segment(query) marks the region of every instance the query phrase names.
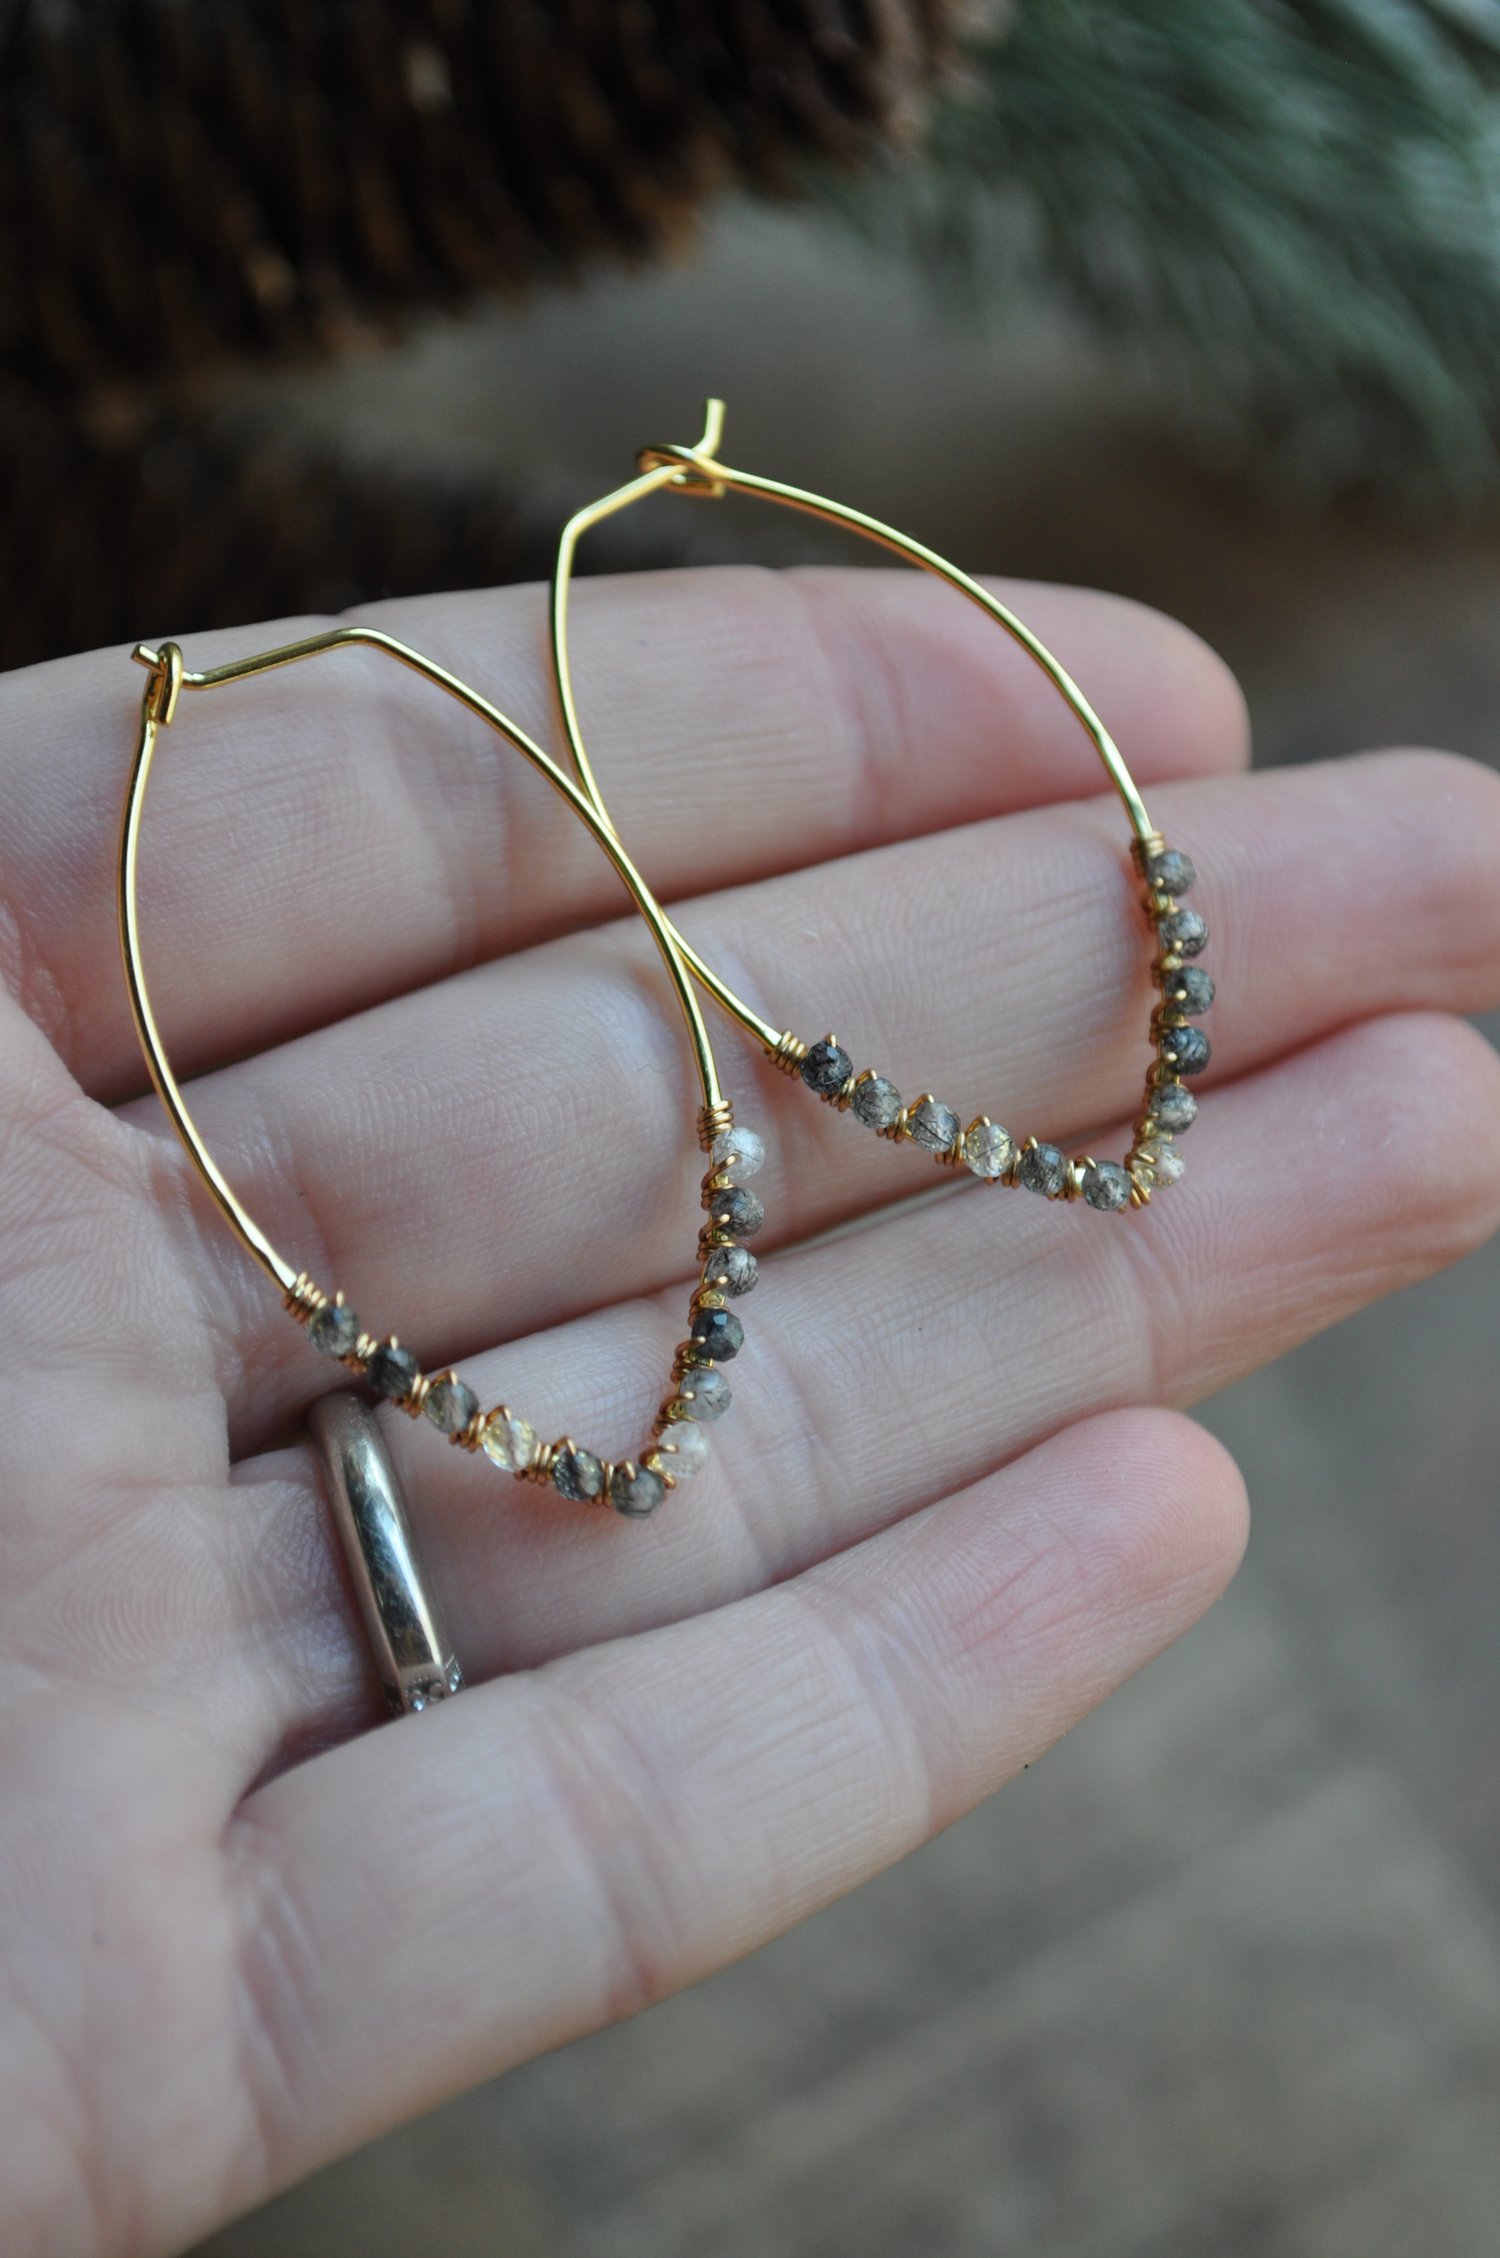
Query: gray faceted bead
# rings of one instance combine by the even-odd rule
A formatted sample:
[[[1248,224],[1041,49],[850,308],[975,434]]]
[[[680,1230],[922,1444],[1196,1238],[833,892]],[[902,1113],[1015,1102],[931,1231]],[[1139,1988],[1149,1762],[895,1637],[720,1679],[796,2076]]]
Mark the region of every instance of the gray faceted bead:
[[[1208,1037],[1197,1027],[1163,1028],[1161,1035],[1161,1049],[1163,1060],[1177,1075],[1194,1077],[1205,1069],[1211,1057],[1211,1047]]]
[[[1102,1212],[1119,1212],[1130,1205],[1131,1180],[1125,1169],[1114,1162],[1099,1162],[1084,1170],[1082,1182],[1082,1196],[1087,1204]]]
[[[742,1296],[752,1291],[758,1279],[758,1261],[748,1248],[732,1246],[712,1249],[704,1262],[703,1283],[733,1297]]]
[[[1198,912],[1185,908],[1169,912],[1158,921],[1157,932],[1162,948],[1184,957],[1193,957],[1201,953],[1209,938],[1208,926]]]
[[[731,1186],[707,1195],[706,1200],[710,1222],[714,1228],[741,1238],[754,1235],[764,1222],[764,1208],[758,1196],[746,1187]]]
[[[709,1308],[698,1310],[691,1327],[691,1337],[702,1355],[717,1362],[733,1360],[744,1343],[744,1329],[739,1319],[728,1310]]]
[[[1068,1160],[1060,1149],[1050,1144],[1039,1144],[1023,1151],[1017,1170],[1018,1181],[1027,1188],[1049,1198],[1060,1197],[1065,1190],[1068,1174]]]
[[[1191,1093],[1176,1082],[1163,1082],[1152,1091],[1148,1109],[1149,1114],[1166,1131],[1178,1135],[1191,1126],[1196,1117],[1197,1102]]]
[[[460,1380],[445,1376],[434,1381],[427,1394],[423,1407],[426,1417],[442,1432],[451,1436],[461,1432],[479,1410],[478,1400],[473,1390]]]
[[[693,1422],[708,1422],[719,1419],[728,1409],[733,1398],[728,1383],[717,1369],[708,1367],[687,1373],[679,1385],[678,1395],[679,1415]]]
[[[397,1401],[409,1396],[420,1374],[419,1362],[409,1350],[383,1342],[371,1353],[366,1370],[367,1381],[376,1394],[387,1400]]]
[[[1200,967],[1185,964],[1178,971],[1165,975],[1163,990],[1165,1000],[1188,1018],[1200,1016],[1212,1006],[1215,994],[1214,982],[1207,972]]]
[[[962,1125],[955,1110],[929,1097],[916,1107],[909,1117],[908,1132],[912,1141],[929,1152],[940,1153],[949,1149],[959,1135]]]
[[[350,1308],[334,1303],[327,1303],[314,1313],[308,1324],[309,1337],[322,1352],[336,1359],[344,1357],[354,1350],[361,1328],[357,1313]]]
[[[829,1037],[811,1045],[800,1066],[800,1075],[806,1086],[820,1096],[833,1096],[840,1090],[853,1072],[852,1061],[848,1053]]]
[[[1196,870],[1189,857],[1180,851],[1167,848],[1150,858],[1146,866],[1148,881],[1159,891],[1175,896],[1186,894],[1196,882]]]
[[[851,1109],[860,1121],[877,1132],[890,1127],[900,1113],[903,1102],[901,1091],[890,1081],[878,1074],[858,1083],[851,1096]]]
[[[582,1448],[575,1447],[559,1450],[552,1467],[552,1481],[559,1494],[573,1502],[586,1502],[598,1499],[603,1492],[604,1478],[602,1463],[596,1455]]]
[[[611,1479],[609,1497],[616,1511],[626,1517],[643,1518],[651,1514],[662,1501],[666,1493],[662,1477],[650,1469],[628,1462],[617,1467]]]

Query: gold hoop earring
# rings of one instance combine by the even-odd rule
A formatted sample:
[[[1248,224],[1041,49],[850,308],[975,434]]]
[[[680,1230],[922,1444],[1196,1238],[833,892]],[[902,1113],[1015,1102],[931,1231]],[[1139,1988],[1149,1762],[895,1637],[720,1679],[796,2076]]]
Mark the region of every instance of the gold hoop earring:
[[[648,1515],[677,1481],[699,1470],[708,1457],[704,1426],[727,1411],[731,1393],[720,1369],[741,1347],[744,1332],[726,1304],[755,1285],[756,1260],[742,1242],[761,1225],[762,1205],[744,1183],[763,1158],[759,1138],[737,1127],[719,1084],[713,1049],[672,929],[626,852],[579,788],[529,736],[487,700],[422,654],[374,628],[350,625],[199,673],[188,671],[178,645],[139,646],[132,656],[149,670],[121,828],[116,899],[129,1003],[151,1077],[174,1128],[232,1232],[281,1289],[285,1306],[324,1353],[364,1376],[376,1395],[427,1421],[461,1448],[482,1453],[500,1469],[551,1487],[570,1501],[609,1503],[629,1518]],[[155,1020],[142,956],[139,927],[138,864],[147,790],[160,733],[173,723],[182,692],[214,689],[352,645],[382,652],[444,691],[509,741],[569,804],[615,867],[657,943],[688,1029],[702,1100],[697,1120],[699,1142],[710,1156],[701,1194],[706,1216],[699,1237],[700,1280],[690,1304],[690,1333],[674,1354],[671,1390],[657,1414],[650,1441],[638,1458],[614,1464],[566,1438],[542,1445],[532,1425],[504,1404],[483,1412],[474,1391],[452,1370],[429,1376],[394,1334],[377,1340],[339,1293],[329,1294],[282,1256],[232,1191],[191,1116]]]
[[[853,531],[951,585],[1003,629],[1050,679],[1090,739],[1131,824],[1131,852],[1155,946],[1153,976],[1161,995],[1150,1020],[1154,1054],[1130,1149],[1122,1163],[1066,1154],[1035,1137],[1018,1138],[983,1114],[964,1127],[957,1112],[928,1093],[907,1105],[892,1081],[870,1069],[856,1074],[850,1056],[831,1034],[811,1045],[791,1031],[779,1031],[752,1010],[671,925],[683,959],[705,991],[751,1035],[772,1061],[823,1099],[892,1141],[913,1143],[942,1165],[965,1168],[985,1182],[1017,1184],[1052,1199],[1077,1199],[1102,1212],[1148,1205],[1153,1189],[1180,1179],[1185,1167],[1175,1141],[1196,1117],[1197,1102],[1186,1086],[1210,1061],[1209,1039],[1192,1022],[1211,1006],[1215,988],[1207,973],[1192,962],[1209,939],[1204,918],[1180,901],[1196,881],[1193,863],[1155,831],[1127,764],[1093,707],[1049,649],[1000,600],[934,550],[861,511],[786,483],[733,469],[719,459],[725,407],[711,399],[697,445],[646,448],[638,456],[638,476],[573,515],[561,534],[551,589],[550,628],[554,674],[567,742],[581,787],[601,820],[614,831],[583,741],[570,663],[568,609],[578,542],[589,528],[661,490],[716,500],[731,491],[767,500]]]

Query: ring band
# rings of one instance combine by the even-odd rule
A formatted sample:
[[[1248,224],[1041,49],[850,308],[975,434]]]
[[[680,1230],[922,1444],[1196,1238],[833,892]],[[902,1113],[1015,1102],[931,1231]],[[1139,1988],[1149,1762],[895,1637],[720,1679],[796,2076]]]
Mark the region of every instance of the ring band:
[[[388,1706],[396,1714],[416,1712],[460,1690],[465,1680],[422,1577],[397,1475],[369,1405],[350,1391],[336,1391],[319,1398],[308,1411],[307,1426],[325,1467],[328,1492]]]

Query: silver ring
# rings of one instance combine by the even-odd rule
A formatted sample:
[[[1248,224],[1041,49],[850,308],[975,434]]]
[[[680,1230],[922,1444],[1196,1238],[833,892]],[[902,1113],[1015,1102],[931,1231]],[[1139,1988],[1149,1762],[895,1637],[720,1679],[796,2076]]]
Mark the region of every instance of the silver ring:
[[[336,1391],[319,1398],[308,1411],[307,1426],[325,1467],[328,1491],[387,1703],[395,1714],[417,1712],[461,1689],[465,1680],[421,1573],[398,1479],[370,1407],[351,1391]]]

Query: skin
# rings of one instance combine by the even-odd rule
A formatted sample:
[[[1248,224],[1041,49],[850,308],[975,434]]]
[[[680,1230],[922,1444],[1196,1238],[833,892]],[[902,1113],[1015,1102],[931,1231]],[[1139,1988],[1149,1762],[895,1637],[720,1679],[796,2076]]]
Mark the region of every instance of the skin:
[[[473,2082],[700,1978],[898,1859],[1001,1785],[1210,1607],[1240,1558],[1247,1506],[1234,1465],[1178,1408],[1481,1242],[1500,1220],[1500,1078],[1492,1051],[1452,1014],[1500,1006],[1500,783],[1456,758],[1406,752],[1247,778],[1243,704],[1221,664],[1180,628],[1114,599],[1007,588],[1112,723],[1163,831],[1195,856],[1221,1003],[1187,1178],[1137,1217],[1108,1218],[974,1185],[912,1208],[933,1173],[719,1039],[741,1118],[767,1135],[765,1267],[710,1468],[643,1526],[566,1505],[384,1415],[472,1690],[423,1717],[385,1726],[300,1418],[314,1394],[340,1383],[224,1231],[146,1089],[117,971],[109,873],[140,678],[117,652],[50,665],[0,683],[0,1294],[11,1386],[0,1438],[0,2193],[13,2254],[170,2252],[328,2159]],[[164,746],[144,858],[145,943],[173,1056],[230,1177],[283,1250],[386,1330],[557,1432],[621,1454],[640,1443],[680,1329],[698,1209],[687,1052],[661,972],[600,855],[547,789],[478,726],[366,654],[189,701]],[[582,711],[621,832],[692,938],[774,1019],[1008,1127],[1119,1154],[1144,1065],[1149,952],[1124,865],[1124,825],[1075,726],[1011,646],[942,590],[891,572],[594,582],[578,594]],[[537,590],[377,606],[365,615],[443,659],[554,744]],[[302,620],[186,643],[197,665],[310,630]]]

